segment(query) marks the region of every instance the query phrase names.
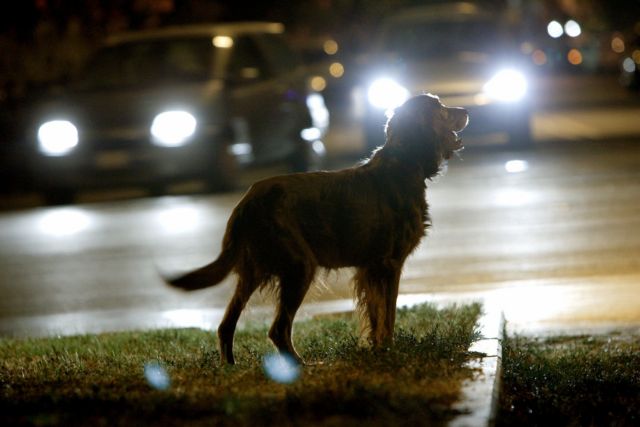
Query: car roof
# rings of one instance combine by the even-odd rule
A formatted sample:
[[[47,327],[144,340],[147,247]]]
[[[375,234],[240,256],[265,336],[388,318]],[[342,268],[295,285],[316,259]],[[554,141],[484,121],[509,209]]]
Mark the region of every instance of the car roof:
[[[259,33],[280,34],[284,32],[284,27],[281,23],[271,22],[234,22],[230,23],[200,24],[193,25],[171,26],[157,29],[125,32],[113,35],[107,38],[106,45],[114,45],[131,42],[145,40],[153,40],[186,37],[210,37],[218,35],[231,36],[231,37],[244,34]]]
[[[388,18],[387,22],[393,22],[394,24],[417,21],[421,22],[426,21],[445,21],[484,18],[496,15],[490,11],[481,7],[474,3],[468,2],[454,2],[450,3],[444,3],[411,7],[404,9]]]

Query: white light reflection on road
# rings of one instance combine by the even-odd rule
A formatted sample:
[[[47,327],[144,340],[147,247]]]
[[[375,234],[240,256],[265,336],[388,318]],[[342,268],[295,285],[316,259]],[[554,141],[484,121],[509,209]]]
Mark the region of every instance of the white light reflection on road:
[[[55,237],[64,237],[77,234],[85,230],[91,225],[92,221],[90,216],[86,211],[76,208],[61,208],[44,212],[37,221],[39,231],[47,235]]]
[[[520,173],[525,171],[528,170],[528,162],[523,160],[510,160],[505,163],[505,170],[510,173]]]
[[[162,229],[167,233],[180,233],[192,231],[197,229],[201,226],[202,217],[201,212],[196,208],[192,206],[179,206],[177,207],[171,207],[161,211],[157,215],[157,219]]]
[[[170,327],[179,328],[189,328],[212,329],[217,326],[216,322],[218,322],[221,317],[221,310],[191,309],[176,309],[174,310],[163,311],[161,314],[162,318],[167,322]]]
[[[575,303],[575,296],[571,288],[527,281],[523,283],[518,283],[493,291],[491,297],[495,304],[503,310],[506,318],[514,324],[529,324],[543,322],[557,319]]]
[[[515,188],[508,188],[501,188],[493,193],[493,200],[498,206],[509,207],[517,207],[527,205],[535,201],[535,194],[531,191]]]

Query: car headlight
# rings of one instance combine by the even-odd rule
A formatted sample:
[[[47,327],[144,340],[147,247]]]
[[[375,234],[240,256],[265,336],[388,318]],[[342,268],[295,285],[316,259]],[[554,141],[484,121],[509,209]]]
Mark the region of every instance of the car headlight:
[[[389,78],[381,78],[374,81],[370,86],[367,94],[369,103],[377,108],[385,110],[391,110],[403,104],[410,97],[410,92],[403,86],[398,83],[394,80]]]
[[[39,127],[37,135],[39,146],[39,150],[44,154],[50,156],[62,156],[67,154],[77,146],[79,141],[77,127],[70,122],[65,120],[55,120],[46,122]]]
[[[484,91],[488,97],[499,101],[512,102],[518,101],[524,97],[527,91],[527,81],[524,75],[519,71],[512,69],[504,69],[493,76],[483,87]]]
[[[176,147],[185,144],[191,136],[193,136],[196,130],[197,122],[195,118],[191,113],[184,111],[166,111],[157,115],[153,121],[150,130],[154,143],[168,147]]]
[[[310,93],[305,100],[310,113],[313,127],[317,128],[321,133],[321,138],[329,127],[330,116],[329,111],[326,106],[324,98],[320,93]]]

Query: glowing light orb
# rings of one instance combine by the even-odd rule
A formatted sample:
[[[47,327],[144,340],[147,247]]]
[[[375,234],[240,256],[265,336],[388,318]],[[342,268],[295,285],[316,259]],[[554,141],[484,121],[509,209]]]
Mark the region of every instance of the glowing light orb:
[[[164,367],[157,362],[147,362],[144,367],[144,375],[147,381],[152,388],[159,390],[165,390],[169,388],[170,384],[170,378]]]
[[[554,38],[558,38],[562,36],[564,32],[563,27],[559,22],[554,20],[554,21],[549,22],[547,26],[547,32],[550,37]]]
[[[300,366],[294,358],[288,354],[270,353],[265,356],[263,360],[263,368],[266,376],[276,382],[284,384],[290,384],[294,382],[299,378],[301,370]]]
[[[566,34],[570,37],[577,37],[581,35],[581,29],[580,24],[573,20],[570,20],[565,23],[564,30]]]

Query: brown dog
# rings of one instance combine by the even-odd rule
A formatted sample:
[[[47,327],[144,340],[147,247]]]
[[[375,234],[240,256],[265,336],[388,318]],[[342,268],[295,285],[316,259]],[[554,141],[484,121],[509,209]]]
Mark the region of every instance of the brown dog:
[[[215,261],[199,269],[168,281],[171,285],[187,290],[200,289],[218,284],[233,270],[238,276],[237,286],[218,330],[222,362],[233,364],[233,337],[238,319],[249,298],[258,287],[279,286],[277,314],[268,335],[280,352],[286,352],[301,361],[292,343],[292,321],[313,280],[317,268],[355,267],[357,271],[354,279],[358,304],[369,323],[371,341],[376,347],[392,339],[400,275],[404,261],[422,239],[429,224],[424,181],[438,174],[442,162],[463,146],[456,132],[463,130],[468,122],[468,115],[465,109],[445,107],[436,96],[419,94],[396,109],[386,128],[386,144],[375,151],[371,159],[362,165],[341,171],[305,173],[274,177],[255,183],[235,208],[228,222],[220,255]]]

